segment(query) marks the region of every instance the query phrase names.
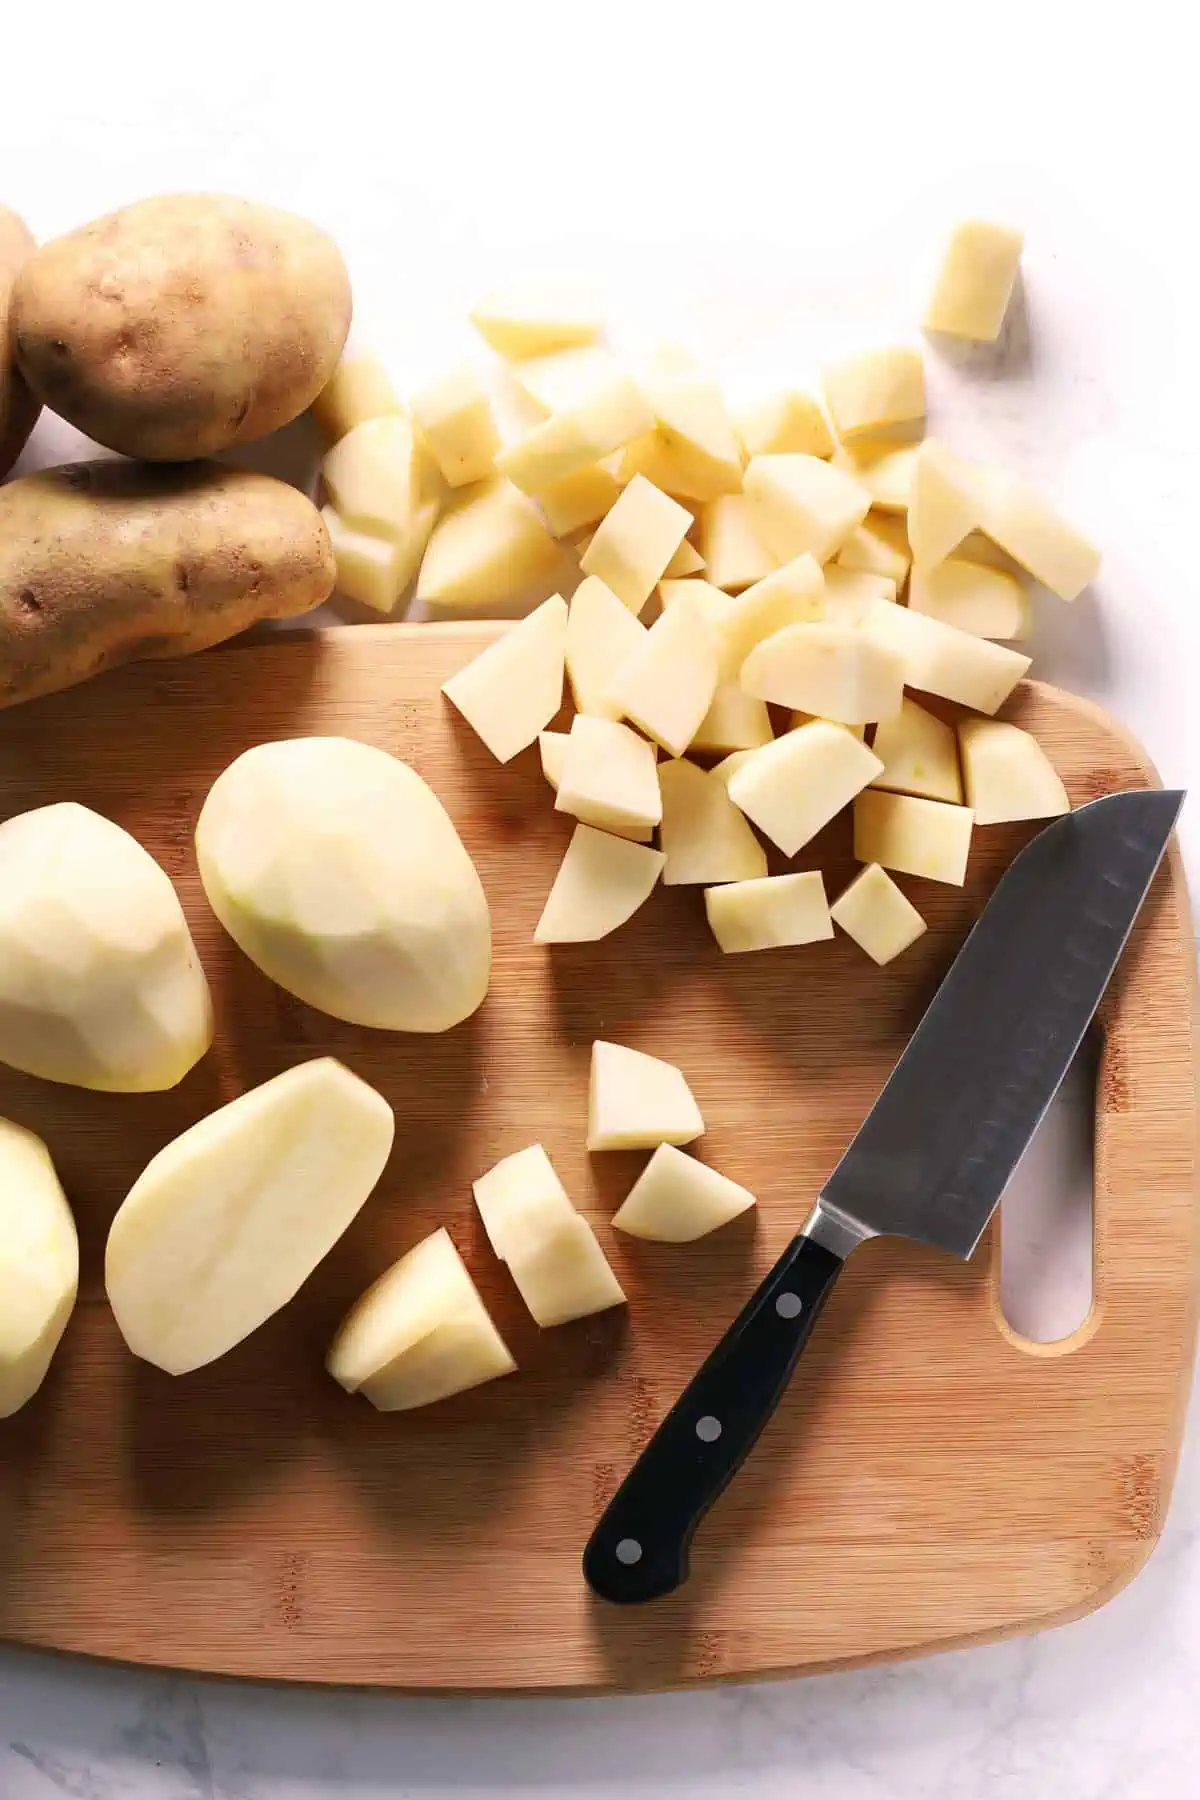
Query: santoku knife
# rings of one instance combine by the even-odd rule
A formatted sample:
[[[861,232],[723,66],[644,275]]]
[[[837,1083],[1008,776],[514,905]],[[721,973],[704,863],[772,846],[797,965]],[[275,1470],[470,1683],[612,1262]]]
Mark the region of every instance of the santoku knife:
[[[773,1412],[848,1254],[871,1236],[897,1235],[969,1258],[1071,1062],[1112,974],[1169,839],[1184,797],[1180,792],[1137,791],[1099,799],[1043,829],[1006,872],[859,1132],[833,1172],[809,1218],[659,1427],[604,1513],[583,1554],[584,1576],[598,1595],[617,1604],[649,1600],[670,1593],[687,1579],[689,1543],[698,1524],[740,1466]]]

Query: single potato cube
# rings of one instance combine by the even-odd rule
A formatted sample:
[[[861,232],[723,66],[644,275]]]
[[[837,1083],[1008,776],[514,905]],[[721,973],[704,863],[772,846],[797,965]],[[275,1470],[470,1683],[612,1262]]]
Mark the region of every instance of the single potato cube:
[[[901,658],[906,685],[993,715],[1030,668],[1031,659],[1007,647],[972,635],[905,607],[876,602],[863,624],[862,633]]]
[[[831,911],[833,920],[880,966],[886,965],[914,943],[927,929],[925,920],[879,864],[873,863],[862,869],[833,904]]]
[[[868,573],[890,579],[899,591],[908,577],[911,561],[906,522],[902,518],[873,508],[837,554],[835,564],[849,571]]]
[[[923,323],[926,329],[981,342],[992,342],[999,336],[1017,276],[1024,241],[1022,232],[982,220],[970,219],[958,225],[951,236]]]
[[[661,820],[662,810],[655,748],[623,723],[579,713],[572,722],[558,788],[556,808],[602,830],[627,835],[634,832],[650,834]]]
[[[992,719],[964,719],[958,727],[967,804],[973,809],[977,825],[1059,816],[1072,810],[1066,789],[1042,747],[1031,734],[1014,725]]]
[[[858,795],[854,803],[854,855],[859,861],[961,887],[965,880],[974,817],[970,808],[871,789]]]
[[[960,805],[963,798],[954,728],[906,697],[898,713],[878,724],[873,743],[874,752],[885,765],[871,786]]]
[[[664,571],[664,580],[669,579],[674,580],[702,574],[706,566],[703,558],[690,542],[686,538],[679,546]]]
[[[508,1269],[531,1315],[539,1326],[547,1329],[626,1303],[625,1295],[587,1219],[576,1212],[534,1251],[509,1260]]]
[[[603,462],[587,465],[541,491],[537,497],[538,504],[555,536],[563,537],[583,526],[595,523],[603,518],[619,498],[622,490],[612,470]]]
[[[381,360],[374,354],[360,353],[343,356],[326,386],[313,404],[312,413],[319,432],[328,446],[334,444],[367,420],[390,415],[402,414],[404,410]]]
[[[593,1043],[589,1087],[587,1145],[589,1152],[654,1148],[664,1144],[683,1145],[701,1136],[705,1129],[701,1112],[681,1071],[671,1064],[634,1049],[598,1039]]]
[[[539,495],[578,470],[606,458],[653,425],[655,417],[647,401],[632,379],[617,367],[610,376],[580,393],[575,400],[512,444],[496,458],[496,469],[528,494]]]
[[[927,439],[918,447],[914,463],[907,524],[914,568],[925,572],[945,560],[967,536],[983,525],[985,509],[985,483],[980,471],[935,439]]]
[[[790,625],[816,622],[825,616],[825,580],[819,565],[806,552],[727,600],[716,621],[721,674],[737,678],[750,652],[761,642]]]
[[[711,705],[694,736],[690,747],[693,752],[729,752],[758,747],[771,741],[773,734],[769,714],[763,701],[746,693],[736,681],[723,681],[718,683]]]
[[[359,1298],[341,1325],[326,1360],[329,1372],[347,1392],[360,1393],[380,1411],[405,1411],[433,1403],[514,1371],[516,1366],[452,1240],[443,1227],[424,1240],[391,1267]]]
[[[557,792],[569,737],[568,732],[544,731],[539,734],[539,749],[543,773],[549,785]]]
[[[501,440],[488,394],[479,372],[467,366],[446,376],[422,390],[411,400],[413,417],[446,482],[455,489],[491,476]]]
[[[914,573],[909,594],[909,608],[954,627],[984,638],[1007,640],[1024,638],[1029,634],[1033,621],[1026,583],[1008,571],[952,556],[932,569]]]
[[[745,763],[730,775],[727,784],[730,798],[786,856],[793,856],[880,773],[882,762],[845,727],[817,718],[750,754]]]
[[[505,632],[444,684],[442,690],[500,763],[506,763],[533,743],[562,705],[568,613],[566,602],[556,594]]]
[[[329,534],[336,567],[336,588],[339,593],[382,614],[389,614],[394,610],[411,581],[425,546],[407,546],[394,538],[385,538],[354,530],[328,505],[321,512]],[[431,532],[437,511],[431,507],[428,525]]]
[[[744,473],[745,495],[756,532],[780,563],[808,552],[821,564],[833,557],[865,517],[871,504],[869,492],[836,466],[818,457],[792,454],[755,457]]]
[[[1096,548],[1074,528],[1033,487],[1018,478],[994,472],[986,480],[984,506],[979,523],[990,538],[1037,580],[1065,601],[1073,601],[1098,573],[1101,558]]]
[[[518,360],[594,343],[602,334],[603,322],[596,298],[579,285],[551,281],[511,284],[488,295],[471,310],[470,321],[491,348],[507,360]]]
[[[734,424],[748,457],[776,454],[802,454],[828,458],[833,454],[834,440],[818,402],[808,394],[795,390],[785,390],[744,408],[735,418]]]
[[[322,480],[333,507],[347,525],[358,531],[404,542],[410,536],[417,512],[429,502],[431,482],[427,456],[409,420],[399,413],[364,421],[340,440],[324,457],[321,467]]]
[[[577,712],[615,719],[619,714],[615,703],[608,697],[617,672],[646,636],[646,627],[599,577],[587,576],[571,599],[566,632],[566,664]]]
[[[591,942],[607,936],[629,920],[649,896],[663,871],[664,859],[661,851],[580,824],[576,827],[534,933],[535,943]]]
[[[500,477],[465,491],[434,527],[421,563],[416,592],[418,602],[449,611],[485,614],[489,608],[502,605],[559,570],[562,553],[532,503],[510,483]]]
[[[598,346],[573,347],[513,363],[509,373],[521,393],[545,416],[567,411],[589,392],[620,379],[621,371],[611,351]]]
[[[761,580],[776,570],[785,559],[776,557],[767,549],[753,523],[748,500],[744,494],[724,496],[700,508],[697,515],[698,545],[711,583],[724,591],[738,592]]]
[[[833,937],[833,928],[821,873],[814,871],[751,879],[709,889],[704,896],[710,926],[722,952],[733,954],[801,945]]]
[[[580,562],[585,574],[599,576],[633,613],[640,613],[693,522],[691,514],[640,475],[634,477],[600,525]]]
[[[869,494],[871,509],[893,514],[905,514],[909,507],[915,466],[919,445],[910,444],[882,447],[864,443],[851,447],[837,446],[832,461]]]
[[[641,1239],[671,1243],[691,1242],[726,1224],[756,1204],[754,1194],[670,1144],[660,1144],[612,1221],[614,1228]]]
[[[826,367],[823,372],[825,398],[839,438],[845,443],[906,427],[922,426],[926,409],[924,370],[919,350],[904,347],[866,351]]]
[[[663,808],[661,843],[666,860],[663,872],[663,885],[701,885],[750,879],[767,874],[767,856],[743,815],[730,799],[726,784],[691,762],[677,760],[664,763],[659,771]]]
[[[713,777],[719,780],[727,787],[732,775],[754,755],[757,745],[754,750],[749,748],[732,752],[715,765],[710,772]],[[806,718],[800,722],[808,722]]]
[[[609,689],[609,698],[618,712],[665,749],[670,757],[682,757],[712,705],[718,682],[718,660],[715,636],[700,604],[688,597],[668,606],[618,670]]]
[[[717,631],[732,603],[732,597],[702,577],[691,577],[680,579],[669,579],[665,577],[656,586],[663,611],[680,600],[692,602],[699,606],[706,621],[712,630]]]
[[[686,493],[704,501],[741,490],[743,454],[719,385],[700,369],[665,374],[655,367],[644,382],[644,391],[656,415],[655,435],[668,455],[674,458],[687,480]]]
[[[48,1150],[40,1138],[15,1123],[0,1118],[0,1418],[12,1417],[41,1387],[76,1303],[79,1256],[75,1224]]]
[[[826,617],[829,623],[846,628],[854,628],[863,624],[874,604],[879,601],[895,604],[897,600],[896,584],[889,577],[858,570],[853,570],[831,563],[824,572],[824,590]]]
[[[500,1260],[507,1263],[535,1253],[550,1236],[575,1215],[575,1209],[542,1145],[535,1144],[501,1160],[473,1183],[474,1198],[492,1250]]]
[[[900,656],[850,626],[819,622],[787,627],[754,647],[742,667],[741,684],[747,692],[769,702],[796,708],[844,725],[863,724],[889,718],[901,709],[905,667]]]

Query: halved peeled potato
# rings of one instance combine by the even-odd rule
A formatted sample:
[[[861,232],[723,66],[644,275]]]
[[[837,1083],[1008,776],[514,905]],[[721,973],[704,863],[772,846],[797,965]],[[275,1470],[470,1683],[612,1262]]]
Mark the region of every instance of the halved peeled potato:
[[[901,657],[852,627],[822,621],[790,626],[755,646],[741,668],[742,688],[764,700],[794,708],[846,725],[858,725],[888,718],[900,710],[905,676]]]
[[[675,1065],[628,1047],[597,1039],[593,1044],[589,1088],[587,1146],[590,1151],[654,1148],[661,1144],[685,1144],[704,1134],[703,1117],[683,1074]]]
[[[562,705],[568,614],[566,602],[556,594],[511,628],[443,684],[442,690],[500,763],[506,763],[534,742]]]
[[[517,1367],[452,1240],[443,1227],[421,1242],[390,1268],[359,1298],[341,1325],[328,1354],[326,1366],[333,1378],[350,1393],[359,1393],[380,1411],[405,1411],[431,1404],[511,1372]]]
[[[614,1228],[647,1240],[676,1243],[691,1242],[728,1223],[756,1204],[756,1196],[714,1169],[666,1143],[657,1150],[612,1220]]]
[[[728,777],[729,798],[788,856],[794,855],[881,772],[882,762],[845,726],[815,719],[754,752]]]
[[[704,884],[739,881],[767,874],[767,856],[742,813],[730,800],[726,784],[686,759],[664,762],[659,771],[663,805],[661,840],[665,861],[662,878],[665,885]]]
[[[79,1251],[73,1217],[46,1146],[35,1134],[12,1122],[0,1118],[0,1418],[9,1418],[40,1389],[74,1308],[78,1283]]]
[[[576,827],[534,933],[535,943],[593,942],[610,934],[628,921],[650,895],[664,868],[663,852],[580,824]]]
[[[535,1145],[506,1158],[474,1183],[475,1197],[489,1240],[498,1257],[504,1262],[536,1323],[550,1328],[624,1303],[625,1297],[589,1222],[575,1210],[542,1145]]]
[[[1031,734],[1012,724],[992,719],[964,719],[958,729],[967,804],[973,809],[977,825],[1059,816],[1071,810],[1069,797],[1062,781],[1042,747]]]
[[[821,872],[813,871],[744,880],[707,889],[705,897],[706,912],[711,929],[722,951],[732,954],[801,945],[833,937],[833,930]]]

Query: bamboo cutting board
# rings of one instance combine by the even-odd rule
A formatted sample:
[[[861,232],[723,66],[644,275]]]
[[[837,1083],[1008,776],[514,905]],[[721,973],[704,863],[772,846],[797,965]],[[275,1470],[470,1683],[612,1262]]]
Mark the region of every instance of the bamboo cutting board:
[[[1013,1338],[1000,1316],[995,1238],[967,1266],[900,1242],[872,1241],[852,1259],[790,1393],[745,1470],[701,1528],[691,1583],[671,1600],[624,1612],[591,1599],[578,1560],[595,1515],[669,1403],[795,1229],[874,1097],[996,878],[1032,827],[980,831],[966,891],[905,881],[931,928],[912,953],[880,972],[846,939],[764,956],[723,959],[709,940],[697,891],[663,889],[626,929],[598,945],[539,950],[531,933],[570,827],[551,807],[533,752],[500,770],[436,693],[494,628],[375,628],[252,642],[176,663],[147,664],[0,716],[0,816],[68,797],[93,805],[139,835],[176,880],[216,996],[216,1047],[173,1094],[96,1096],[0,1071],[0,1110],[46,1136],[78,1214],[83,1256],[82,1299],[43,1394],[0,1430],[0,1636],[110,1658],[243,1675],[426,1688],[645,1689],[709,1678],[784,1674],[982,1640],[1076,1616],[1101,1603],[1137,1571],[1156,1540],[1169,1494],[1193,1360],[1197,1263],[1194,956],[1178,854],[1162,870],[1105,1005],[1097,1108],[1095,1309],[1073,1339],[1044,1348]],[[335,1023],[271,987],[222,936],[200,894],[190,835],[207,786],[226,763],[254,742],[303,733],[354,734],[411,760],[447,804],[481,870],[493,907],[497,959],[491,994],[478,1017],[441,1038],[404,1038]],[[222,1362],[176,1381],[127,1355],[102,1297],[102,1245],[112,1213],[149,1156],[208,1110],[301,1059],[333,1053],[381,1089],[398,1113],[397,1145],[379,1190],[294,1303]],[[395,1256],[441,1222],[451,1227],[521,1365],[520,1374],[419,1414],[383,1417],[339,1391],[322,1371],[323,1351],[347,1303]],[[589,1045],[598,1034],[668,1057],[686,1070],[709,1126],[700,1153],[761,1196],[758,1213],[691,1247],[622,1240],[606,1223],[643,1159],[583,1151]],[[617,1267],[630,1308],[540,1334],[483,1243],[469,1182],[496,1158],[541,1139]],[[1076,802],[1154,779],[1137,746],[1088,703],[1030,683],[1008,709],[1048,747]],[[834,890],[850,873],[845,821],[808,848]]]

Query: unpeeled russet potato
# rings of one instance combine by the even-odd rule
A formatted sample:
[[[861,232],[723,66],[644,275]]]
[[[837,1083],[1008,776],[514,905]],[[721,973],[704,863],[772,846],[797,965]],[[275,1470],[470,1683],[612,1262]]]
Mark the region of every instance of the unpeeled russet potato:
[[[150,1092],[173,1088],[206,1052],[212,1039],[212,1011],[208,988],[177,895],[167,874],[141,845],[115,823],[76,803],[60,803],[21,814],[0,825],[0,1061],[43,1079],[107,1092]]]
[[[356,740],[330,737],[283,740],[257,746],[236,759],[213,784],[197,824],[196,845],[202,881],[212,909],[243,952],[277,984],[324,1012],[362,1026],[428,1033],[449,1030],[476,1010],[486,994],[492,961],[488,902],[472,862],[442,804],[416,772],[384,751]]]
[[[18,272],[36,248],[35,241],[22,220],[8,208],[0,205],[0,478],[7,474],[21,453],[40,411],[40,403],[33,395],[15,363],[12,352],[9,323],[11,293]]]
[[[299,1065],[235,1099],[178,1136],[151,1160],[114,1216],[106,1251],[106,1287],[117,1323],[131,1352],[171,1374],[185,1374],[224,1355],[288,1302],[350,1224],[379,1181],[395,1136],[393,1110],[378,1093],[332,1057]]]
[[[20,478],[0,487],[0,707],[54,692],[128,661],[174,657],[212,646],[259,621],[305,614],[328,599],[335,582],[334,558],[326,526],[312,502],[296,488],[264,474],[205,463],[159,468],[113,461],[73,464]]]
[[[13,290],[12,321],[17,361],[32,390],[53,410],[94,440],[128,456],[168,462],[196,459],[261,438],[298,416],[320,395],[337,365],[350,325],[351,293],[346,267],[334,242],[320,228],[289,212],[220,194],[175,194],[143,200],[43,245],[22,267]]]
[[[79,1256],[75,1224],[46,1146],[32,1131],[0,1118],[0,1419],[16,1413],[40,1388],[73,1309],[77,1292]]]

